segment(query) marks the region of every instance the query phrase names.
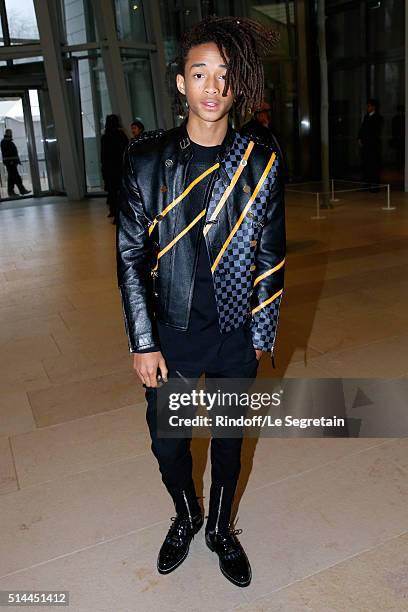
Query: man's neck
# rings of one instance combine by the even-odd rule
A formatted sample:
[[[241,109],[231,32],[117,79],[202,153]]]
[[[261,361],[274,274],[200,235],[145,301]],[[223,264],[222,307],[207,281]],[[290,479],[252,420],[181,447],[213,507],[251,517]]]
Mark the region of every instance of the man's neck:
[[[228,115],[223,116],[219,121],[211,122],[204,121],[195,115],[189,112],[186,128],[189,136],[192,141],[203,146],[213,146],[220,145],[223,141],[227,132],[228,126]]]

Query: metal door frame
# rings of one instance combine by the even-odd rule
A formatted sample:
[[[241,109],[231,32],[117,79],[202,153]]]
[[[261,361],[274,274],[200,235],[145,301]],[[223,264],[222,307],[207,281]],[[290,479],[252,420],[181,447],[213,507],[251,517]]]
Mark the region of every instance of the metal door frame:
[[[33,190],[33,195],[37,197],[41,196],[44,192],[42,192],[40,178],[38,157],[35,139],[35,135],[30,101],[29,94],[29,90],[24,90],[22,96],[23,114],[28,146],[28,153],[31,175]],[[46,193],[50,190],[48,189]]]

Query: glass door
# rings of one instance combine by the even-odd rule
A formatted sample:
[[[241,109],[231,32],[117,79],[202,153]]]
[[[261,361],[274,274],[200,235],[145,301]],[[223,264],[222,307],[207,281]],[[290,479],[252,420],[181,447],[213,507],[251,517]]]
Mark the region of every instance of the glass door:
[[[33,180],[30,161],[26,123],[24,113],[23,94],[10,94],[2,95],[0,91],[0,126],[1,148],[0,183],[0,198],[4,199],[25,196],[29,190],[33,194]]]
[[[48,90],[44,88],[40,88],[36,90],[37,96],[34,100],[39,105],[36,109],[32,111],[34,117],[39,109],[41,119],[36,128],[36,138],[39,166],[40,180],[45,189],[45,172],[49,188],[51,194],[63,194],[65,190],[63,182],[58,143],[52,109],[49,97]],[[30,99],[32,96],[30,89]]]
[[[56,139],[54,134],[48,134],[50,123],[46,121],[47,111],[40,107],[47,104],[43,91],[36,89],[30,89],[20,92],[0,92],[0,135],[2,156],[0,166],[0,195],[1,199],[20,197],[29,195],[38,197],[50,193],[58,193],[62,191],[62,185],[59,158],[58,152],[55,147]]]

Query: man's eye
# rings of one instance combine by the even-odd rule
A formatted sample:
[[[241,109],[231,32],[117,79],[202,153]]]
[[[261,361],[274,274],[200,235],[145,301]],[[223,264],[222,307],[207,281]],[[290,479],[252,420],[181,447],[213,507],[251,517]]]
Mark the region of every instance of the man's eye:
[[[192,76],[196,77],[200,77],[204,75],[201,73],[197,73]]]
[[[220,74],[220,78],[225,80],[226,76],[225,74],[221,75]]]

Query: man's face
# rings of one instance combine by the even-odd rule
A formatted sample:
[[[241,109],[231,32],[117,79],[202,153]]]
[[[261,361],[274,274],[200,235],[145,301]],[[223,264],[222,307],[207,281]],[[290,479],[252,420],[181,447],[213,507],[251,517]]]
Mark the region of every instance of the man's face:
[[[230,87],[226,96],[222,96],[225,82],[225,76],[227,67],[215,43],[206,43],[190,48],[186,61],[184,75],[178,74],[176,80],[178,90],[187,97],[190,112],[204,121],[213,122],[220,120],[228,113],[232,106],[234,97]]]
[[[136,138],[140,135],[141,131],[139,127],[137,126],[132,125],[131,128],[132,135],[135,139]]]
[[[375,111],[375,106],[371,104],[367,104],[367,112],[370,113],[374,111]]]

